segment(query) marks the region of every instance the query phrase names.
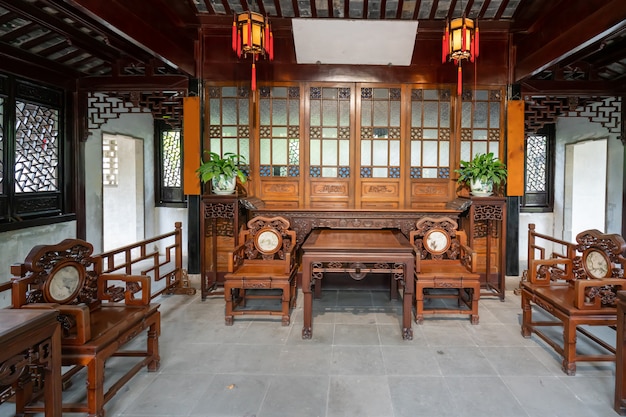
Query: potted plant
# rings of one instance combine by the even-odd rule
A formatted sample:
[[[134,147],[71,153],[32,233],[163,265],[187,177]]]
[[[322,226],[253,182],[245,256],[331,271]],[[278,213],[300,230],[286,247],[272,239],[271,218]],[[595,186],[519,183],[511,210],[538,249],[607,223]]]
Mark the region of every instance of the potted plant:
[[[472,195],[477,196],[488,196],[493,194],[493,186],[506,183],[507,175],[507,170],[505,164],[497,158],[495,158],[493,152],[476,154],[471,161],[460,161],[460,168],[454,171],[460,175],[457,181],[461,184],[469,185]]]
[[[240,166],[241,162],[245,162],[245,158],[241,155],[230,152],[226,152],[221,156],[214,152],[204,151],[209,155],[209,159],[205,161],[203,159],[200,166],[196,171],[202,182],[205,183],[211,181],[213,193],[218,194],[233,194],[237,178],[244,184],[247,178],[245,173],[241,170]]]

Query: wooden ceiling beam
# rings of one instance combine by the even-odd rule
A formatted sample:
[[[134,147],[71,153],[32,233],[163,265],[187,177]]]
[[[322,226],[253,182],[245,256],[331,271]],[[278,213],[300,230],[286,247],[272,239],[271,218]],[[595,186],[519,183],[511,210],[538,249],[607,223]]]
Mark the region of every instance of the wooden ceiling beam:
[[[526,94],[535,95],[539,94],[546,95],[579,95],[610,96],[618,96],[626,93],[626,86],[623,82],[607,81],[590,81],[586,80],[574,81],[535,80],[534,80],[524,80],[521,84],[521,88],[522,94]]]
[[[116,90],[133,91],[155,91],[188,89],[189,83],[188,77],[181,75],[129,75],[125,76],[108,76],[83,78],[78,80],[78,88],[93,91],[112,91]]]
[[[191,75],[195,74],[196,69],[194,55],[194,37],[197,32],[193,26],[195,22],[190,22],[189,27],[178,27],[170,20],[165,19],[161,16],[152,18],[150,11],[143,7],[143,3],[109,0],[105,2],[98,0],[65,0],[111,30],[118,36],[131,44],[139,47],[172,66]],[[140,10],[135,10],[138,6]],[[159,24],[155,25],[158,20]]]
[[[607,0],[600,6],[584,0],[569,0],[567,8],[562,9],[543,19],[542,24],[535,28],[533,33],[515,35],[513,41],[516,48],[517,59],[514,77],[515,82],[528,78],[558,63],[616,31],[626,26],[626,9],[623,4],[623,0]]]
[[[21,62],[22,71],[26,67],[37,72],[42,72],[40,71],[55,73],[59,78],[61,77],[67,80],[78,78],[83,75],[82,74],[64,65],[62,65],[48,59],[35,55],[29,53],[20,49],[4,44],[0,43],[0,57],[2,57],[3,62],[10,60]]]
[[[17,13],[42,26],[48,29],[58,33],[62,36],[72,40],[72,44],[78,48],[82,49],[91,54],[99,56],[105,56],[109,59],[114,59],[119,58],[119,52],[108,46],[103,43],[96,42],[91,36],[80,30],[68,24],[64,21],[54,16],[27,2],[9,2],[4,0],[0,0],[2,7]]]

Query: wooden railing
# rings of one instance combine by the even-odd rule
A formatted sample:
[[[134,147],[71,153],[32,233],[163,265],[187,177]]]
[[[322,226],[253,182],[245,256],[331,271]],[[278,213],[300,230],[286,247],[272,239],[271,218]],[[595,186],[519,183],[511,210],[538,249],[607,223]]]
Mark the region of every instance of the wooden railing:
[[[101,253],[93,256],[100,259],[101,273],[123,273],[131,275],[146,275],[152,277],[152,290],[151,299],[163,294],[194,294],[196,290],[190,286],[186,272],[183,268],[182,243],[182,222],[176,222],[174,231],[147,239],[125,246]]]

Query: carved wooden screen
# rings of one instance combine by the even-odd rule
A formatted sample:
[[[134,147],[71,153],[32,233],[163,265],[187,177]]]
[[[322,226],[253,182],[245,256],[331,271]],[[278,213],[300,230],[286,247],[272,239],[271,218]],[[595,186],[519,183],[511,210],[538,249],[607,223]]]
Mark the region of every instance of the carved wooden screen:
[[[427,85],[348,83],[299,83],[293,82],[262,86],[253,94],[246,88],[207,86],[207,112],[209,123],[205,123],[205,149],[223,153],[227,151],[241,153],[249,159],[251,176],[248,187],[252,194],[262,199],[268,207],[282,208],[359,209],[394,209],[421,208],[424,204],[443,205],[455,199],[457,186],[454,171],[460,159],[469,160],[475,153],[491,151],[500,157],[502,152],[503,94],[501,88],[466,91],[462,101],[454,95],[455,85],[431,86]]]
[[[302,96],[300,86],[285,86],[260,87],[259,92],[258,152],[259,156],[258,161],[251,161],[254,172],[258,172],[259,191],[258,197],[264,200],[267,206],[271,206],[273,201],[278,201],[281,206],[287,205],[296,207],[300,204],[302,186],[301,157],[302,137],[301,128],[301,104]]]
[[[411,191],[410,200],[412,204],[418,204],[425,201],[438,202],[450,200],[453,193],[450,186],[451,161],[455,158],[451,153],[454,148],[451,144],[453,128],[451,89],[446,88],[424,87],[426,88],[410,88],[410,112],[409,117],[410,129],[409,138],[410,142],[409,173],[411,180]]]
[[[208,131],[208,143],[205,143],[203,149],[223,155],[224,153],[229,152],[242,155],[249,164],[250,158],[250,90],[246,88],[239,88],[235,86],[208,87],[207,108],[207,115],[204,120],[209,120],[204,130]]]
[[[354,91],[353,87],[311,86],[308,91],[309,97],[309,142],[309,162],[306,185],[305,195],[310,197],[310,207],[347,208],[350,202],[354,172],[350,169],[353,162],[353,153],[352,136]]]
[[[357,136],[358,144],[356,148],[358,165],[358,176],[356,176],[356,203],[359,208],[398,208],[403,191],[401,186],[404,175],[401,168],[402,142],[401,116],[402,102],[401,88],[397,87],[388,88],[384,87],[359,86],[359,94],[356,101]]]
[[[502,120],[504,112],[503,107],[504,103],[502,89],[492,90],[478,89],[475,91],[469,90],[463,92],[462,103],[461,131],[460,142],[460,159],[466,161],[470,160],[477,154],[482,153],[493,152],[496,157],[500,158],[502,130]]]

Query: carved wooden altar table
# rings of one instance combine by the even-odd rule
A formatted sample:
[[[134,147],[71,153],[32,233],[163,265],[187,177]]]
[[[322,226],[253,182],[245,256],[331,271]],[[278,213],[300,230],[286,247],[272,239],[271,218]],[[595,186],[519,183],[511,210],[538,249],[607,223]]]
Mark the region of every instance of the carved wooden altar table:
[[[58,312],[53,310],[0,309],[0,376],[0,404],[11,396],[13,387],[15,387],[15,395],[16,415],[23,415],[25,404],[30,398],[30,394],[33,390],[32,384],[36,384],[39,389],[43,383],[44,401],[44,411],[46,417],[62,417],[61,364],[61,327],[57,320]],[[29,372],[36,367],[42,369],[42,380],[31,380]]]
[[[411,325],[412,311],[415,284],[414,280],[415,256],[413,247],[400,230],[363,230],[341,229],[315,229],[302,245],[302,289],[304,296],[304,324],[302,332],[302,339],[310,339],[312,335],[312,312],[313,290],[315,280],[321,280],[326,272],[338,272],[348,273],[354,280],[363,280],[369,273],[388,274],[403,290],[402,337],[406,340],[411,340],[413,336]]]

